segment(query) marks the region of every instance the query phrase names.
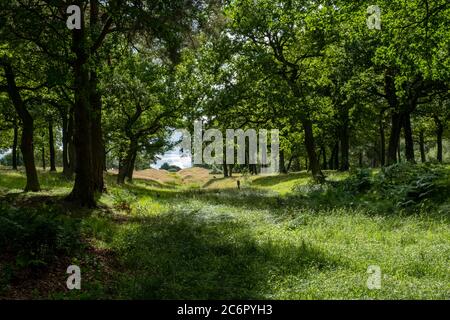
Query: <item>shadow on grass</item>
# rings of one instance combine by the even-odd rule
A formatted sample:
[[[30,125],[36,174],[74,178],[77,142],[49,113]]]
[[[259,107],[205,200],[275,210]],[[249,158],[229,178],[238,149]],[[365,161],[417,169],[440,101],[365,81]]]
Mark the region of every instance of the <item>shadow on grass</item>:
[[[116,242],[123,263],[130,272],[119,276],[118,282],[123,298],[142,299],[250,299],[267,298],[276,293],[271,290],[274,281],[281,281],[285,277],[292,276],[305,279],[310,268],[320,269],[335,268],[337,262],[312,245],[304,243],[295,247],[290,243],[275,243],[258,235],[258,239],[253,237],[251,226],[238,223],[225,216],[221,217],[208,218],[196,215],[196,212],[183,211],[145,218],[126,230]]]

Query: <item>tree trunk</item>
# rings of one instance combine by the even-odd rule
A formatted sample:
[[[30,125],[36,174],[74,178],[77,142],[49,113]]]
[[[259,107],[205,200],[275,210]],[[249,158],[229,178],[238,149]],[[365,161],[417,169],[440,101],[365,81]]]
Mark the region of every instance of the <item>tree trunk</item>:
[[[14,133],[12,151],[12,169],[14,170],[18,170],[17,161],[17,154],[18,136],[18,130],[17,125],[18,124],[14,123]]]
[[[436,116],[434,118],[436,126],[436,132],[437,152],[437,158],[438,162],[442,163],[443,161],[443,146],[442,142],[443,138],[444,127],[441,120]]]
[[[127,171],[126,157],[125,159],[120,159],[119,162],[120,162],[119,167],[119,171],[117,177],[117,184],[121,185],[125,183],[125,180],[128,169]]]
[[[411,124],[410,114],[409,112],[405,112],[403,116],[403,125],[405,141],[405,152],[406,160],[411,163],[415,163],[414,146]]]
[[[391,117],[391,131],[390,133],[388,149],[387,162],[388,165],[391,165],[397,162],[397,152],[399,149],[399,142],[401,130],[401,115],[397,113],[394,113]]]
[[[222,167],[223,167],[223,177],[226,178],[228,177],[228,165],[225,163],[224,163]],[[223,158],[225,159],[225,157]],[[225,160],[223,161],[225,162]]]
[[[425,147],[424,137],[424,133],[422,129],[419,134],[419,142],[421,158],[421,162],[424,163],[426,162]]]
[[[380,144],[380,158],[381,166],[384,167],[386,163],[386,147],[385,130],[384,128],[383,117],[381,113],[379,123]]]
[[[75,54],[76,58],[73,65],[74,71],[74,92],[75,99],[74,116],[75,126],[74,141],[76,152],[76,174],[75,183],[72,192],[67,199],[81,206],[96,207],[93,170],[92,147],[91,120],[90,113],[91,115],[89,96],[90,92],[87,59],[86,40],[84,30],[84,14],[82,11],[81,16],[82,24],[81,29],[73,29],[73,40],[72,49]]]
[[[315,148],[315,143],[313,133],[313,129],[311,120],[307,119],[303,119],[302,122],[305,134],[305,146],[307,151],[309,162],[309,168],[311,171],[313,178],[318,182],[324,182],[324,176],[320,168],[320,165]]]
[[[350,149],[349,140],[349,139],[348,118],[344,123],[342,128],[340,140],[341,144],[341,161],[339,170],[342,171],[348,171],[350,166],[349,163],[349,147]]]
[[[25,188],[25,192],[32,191],[36,192],[40,190],[40,185],[38,179],[35,163],[34,157],[33,136],[33,121],[30,116],[30,119],[26,121],[22,120],[23,124],[21,142],[21,150],[23,158],[27,179],[27,183]]]
[[[103,160],[104,162],[103,169],[106,174],[108,170],[107,163],[107,155],[108,153],[105,149],[105,155]]]
[[[130,183],[133,179],[133,174],[135,169],[135,165],[137,154],[137,150],[134,150],[133,153],[130,164],[128,167],[127,178]]]
[[[134,168],[134,163],[137,152],[137,141],[131,139],[130,144],[125,157],[126,158],[122,159],[117,178],[117,183],[120,184],[124,184],[126,178],[132,176]]]
[[[321,148],[321,149],[323,160],[323,168],[321,169],[327,170],[327,164],[326,149],[323,145]]]
[[[68,127],[67,115],[65,112],[61,112],[62,126],[62,148],[63,146],[62,155],[63,175],[68,176],[69,165],[68,154],[68,140],[67,125]]]
[[[21,150],[26,173],[27,180],[25,188],[25,192],[32,191],[36,192],[40,191],[40,187],[35,164],[33,140],[34,124],[33,119],[25,106],[16,83],[15,76],[11,65],[6,57],[0,58],[0,63],[3,67],[5,72],[5,76],[7,83],[7,91],[10,98],[17,113],[22,121]]]
[[[331,149],[331,153],[328,165],[328,167],[330,170],[334,170],[335,169],[334,165],[334,161],[336,150],[335,145],[330,148]]]
[[[101,95],[98,88],[99,84],[98,76],[96,71],[97,59],[96,53],[91,53],[94,62],[90,69],[90,78],[89,82],[90,92],[91,117],[92,155],[93,176],[94,190],[101,193],[105,191],[104,179],[103,178],[105,158],[106,157],[101,123],[102,115],[102,104]],[[90,25],[91,39],[98,38],[99,22],[99,0],[90,0]]]
[[[103,175],[104,169],[104,163],[105,153],[102,129],[101,124],[101,119],[102,107],[101,96],[99,93],[97,88],[98,84],[98,80],[96,72],[91,70],[90,90],[90,103],[92,112],[91,117],[92,117],[91,130],[92,140],[93,166],[93,170],[94,190],[97,192],[103,192],[105,188],[104,183]]]
[[[292,162],[294,158],[294,154],[290,154],[292,155],[290,156],[286,170],[286,172],[289,172],[290,168],[291,168]]]
[[[285,164],[285,157],[284,150],[280,150],[279,159],[280,163],[279,164],[280,168],[279,169],[281,173],[286,174],[287,174],[287,172]]]
[[[74,125],[75,127],[74,120],[74,111],[72,107],[69,114],[67,130],[67,142],[68,146],[67,147],[69,162],[69,166],[67,172],[67,177],[72,178],[76,168],[76,151],[74,141],[74,131],[75,133]]]
[[[339,152],[340,150],[339,145],[339,141],[340,140],[336,141],[336,145],[335,146],[336,150],[334,162],[334,169],[337,170],[338,170],[340,165],[339,160]]]
[[[45,172],[46,169],[45,153],[45,148],[42,144],[41,152],[42,160],[42,167]]]
[[[50,164],[50,171],[52,172],[56,172],[55,150],[54,142],[53,129],[53,122],[51,121],[49,121],[49,146]]]
[[[389,68],[385,70],[384,81],[385,92],[387,101],[392,111],[391,120],[391,129],[389,138],[387,160],[387,164],[391,165],[397,162],[397,151],[399,147],[399,139],[401,131],[402,123],[402,117],[400,112],[395,83],[395,77],[396,73],[395,70]]]

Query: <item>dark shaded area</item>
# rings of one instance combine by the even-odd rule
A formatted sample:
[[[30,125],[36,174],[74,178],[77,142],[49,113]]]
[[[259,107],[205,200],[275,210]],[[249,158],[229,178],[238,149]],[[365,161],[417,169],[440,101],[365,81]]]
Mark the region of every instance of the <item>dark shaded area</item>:
[[[306,269],[314,267],[320,270],[336,267],[336,262],[313,245],[303,242],[301,246],[296,246],[273,243],[268,238],[266,243],[257,242],[249,233],[249,227],[235,222],[227,216],[209,220],[203,219],[192,212],[179,212],[141,219],[137,227],[123,235],[119,255],[132,272],[121,276],[120,280],[126,291],[121,294],[133,299],[254,299],[268,297],[269,281],[273,280],[273,275],[291,275],[307,279]]]

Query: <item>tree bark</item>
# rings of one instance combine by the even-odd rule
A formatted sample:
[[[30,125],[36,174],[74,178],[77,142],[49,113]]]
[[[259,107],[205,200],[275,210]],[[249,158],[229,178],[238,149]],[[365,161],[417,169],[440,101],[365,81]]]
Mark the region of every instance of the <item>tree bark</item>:
[[[44,171],[46,170],[46,166],[45,153],[45,148],[43,144],[41,150],[42,163],[42,167]]]
[[[105,152],[102,129],[101,124],[101,119],[102,107],[101,96],[97,88],[98,84],[98,80],[97,75],[95,71],[91,71],[90,88],[90,103],[92,112],[91,117],[92,117],[91,130],[92,139],[93,167],[93,174],[94,188],[96,192],[103,192],[105,189],[103,176],[104,168],[104,164]]]
[[[69,166],[67,172],[67,177],[72,178],[76,168],[76,151],[74,141],[75,126],[74,121],[74,110],[72,107],[69,112],[67,131],[67,142],[68,146],[67,147],[69,162]]]
[[[92,137],[91,141],[92,145],[92,156],[93,176],[94,190],[101,193],[105,191],[104,179],[103,178],[105,158],[106,157],[101,123],[102,115],[102,104],[101,95],[98,88],[99,82],[96,70],[97,61],[97,57],[94,52],[91,52],[94,63],[90,70],[90,77],[89,84],[90,90],[91,120],[91,133]],[[90,0],[90,25],[91,39],[98,38],[99,6],[99,0]]]
[[[324,176],[320,168],[320,165],[315,148],[315,143],[313,133],[313,129],[311,120],[307,119],[303,119],[302,122],[305,134],[305,146],[307,151],[309,162],[309,168],[311,171],[313,178],[318,182],[324,182]]]
[[[328,165],[328,167],[330,170],[334,170],[335,169],[334,166],[334,161],[336,149],[335,151],[335,145],[331,147],[331,153]]]
[[[415,159],[414,150],[414,144],[412,132],[410,114],[409,112],[405,112],[403,116],[403,125],[405,141],[405,152],[406,160],[411,163],[416,163]]]
[[[56,172],[55,150],[54,142],[53,129],[53,123],[51,119],[49,122],[49,132],[48,130],[49,138],[49,145],[50,165],[50,171],[52,172]]]
[[[124,184],[126,178],[132,176],[134,169],[134,162],[136,157],[137,151],[137,141],[135,140],[131,140],[130,143],[128,150],[124,159],[122,159],[121,164],[117,178],[117,183],[120,184]]]
[[[443,146],[442,142],[443,138],[444,127],[441,120],[436,116],[434,118],[436,126],[436,133],[437,153],[437,158],[438,162],[442,163],[443,161]]]
[[[380,144],[380,158],[381,166],[384,167],[386,163],[386,145],[385,130],[384,128],[383,117],[381,113],[379,123]]]
[[[339,154],[340,150],[339,145],[339,141],[340,140],[336,141],[336,145],[335,146],[336,150],[334,162],[334,169],[337,170],[339,169],[339,164],[340,166],[339,159]]]
[[[424,163],[426,162],[425,146],[424,137],[424,133],[422,129],[419,134],[419,142],[421,158],[421,162]]]
[[[350,166],[349,163],[349,147],[350,149],[349,140],[349,135],[348,122],[344,122],[342,128],[340,140],[341,144],[341,161],[339,170],[342,171],[348,171]]]
[[[402,123],[402,118],[401,114],[399,110],[399,105],[396,91],[395,82],[395,71],[389,68],[385,70],[384,80],[385,94],[389,106],[392,111],[391,120],[391,127],[388,146],[387,163],[389,166],[397,162],[397,151],[399,147],[399,140],[401,131]]]
[[[27,180],[24,192],[32,191],[36,192],[40,191],[40,187],[35,164],[33,140],[34,127],[34,123],[33,119],[25,106],[16,83],[15,76],[11,65],[6,57],[0,58],[0,63],[3,67],[5,72],[5,76],[7,83],[7,91],[15,109],[22,122],[22,127],[21,144],[20,146],[26,173]]]
[[[223,169],[223,177],[226,178],[228,177],[228,166],[225,162],[225,161],[224,159],[224,164],[222,165]],[[224,158],[225,160],[225,157]]]
[[[128,167],[127,178],[130,183],[133,179],[133,176],[135,168],[135,164],[137,155],[137,150],[134,150],[132,156],[131,161]]]
[[[391,117],[391,128],[388,147],[387,165],[391,165],[397,162],[397,152],[399,148],[399,144],[401,129],[401,115],[398,113],[394,113]]]
[[[279,157],[279,164],[280,168],[279,169],[281,173],[286,174],[287,174],[287,170],[285,164],[285,157],[284,150],[280,150]]]
[[[81,29],[73,29],[72,49],[76,57],[73,67],[74,71],[75,102],[74,109],[74,123],[75,121],[74,143],[76,151],[76,174],[75,183],[72,192],[67,199],[81,206],[96,207],[93,171],[92,146],[91,121],[90,113],[91,115],[89,96],[90,92],[89,81],[89,73],[87,62],[88,55],[87,54],[84,24],[84,12],[81,15],[82,24]]]
[[[323,168],[321,169],[327,170],[327,163],[326,150],[325,146],[322,146],[321,149],[323,160]]]
[[[288,173],[291,167],[292,163],[292,162],[294,158],[294,154],[291,154],[290,158],[289,159],[288,164],[286,168],[286,170]]]

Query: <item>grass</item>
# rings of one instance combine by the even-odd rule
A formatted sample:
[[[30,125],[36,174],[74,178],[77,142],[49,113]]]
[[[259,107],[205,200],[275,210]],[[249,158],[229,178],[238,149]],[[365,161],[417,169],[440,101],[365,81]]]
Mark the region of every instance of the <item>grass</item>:
[[[19,193],[24,183],[23,174],[2,170],[0,174],[0,197],[14,200],[7,203],[11,206],[20,206],[43,194],[55,200],[43,207],[38,203],[33,204],[42,212],[50,207],[79,222],[79,236],[85,244],[81,253],[74,251],[66,257],[67,261],[77,261],[82,267],[82,291],[69,291],[56,286],[51,291],[35,293],[37,298],[55,298],[194,299],[450,299],[449,259],[450,255],[450,203],[448,199],[424,208],[419,207],[413,212],[382,206],[365,198],[354,204],[347,203],[347,198],[332,197],[326,193],[302,192],[302,188],[308,189],[309,175],[304,173],[264,177],[236,177],[228,179],[217,178],[202,187],[197,185],[176,185],[168,187],[140,180],[121,188],[115,185],[111,176],[107,177],[109,193],[101,196],[99,209],[83,212],[60,204],[60,197],[70,190],[71,183],[62,179],[58,174],[39,173],[44,193],[23,195]],[[379,265],[382,272],[381,290],[369,290],[366,283],[368,265]],[[8,297],[17,286],[7,284],[3,295]],[[327,172],[336,181],[345,179],[347,175]],[[244,181],[242,189],[237,191],[235,179]],[[65,269],[60,271],[62,284],[65,284]],[[53,269],[50,262],[43,274]]]

